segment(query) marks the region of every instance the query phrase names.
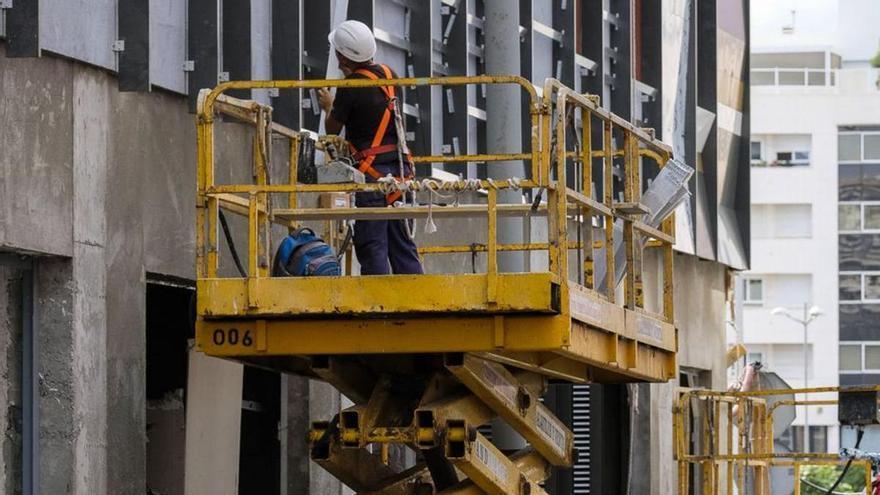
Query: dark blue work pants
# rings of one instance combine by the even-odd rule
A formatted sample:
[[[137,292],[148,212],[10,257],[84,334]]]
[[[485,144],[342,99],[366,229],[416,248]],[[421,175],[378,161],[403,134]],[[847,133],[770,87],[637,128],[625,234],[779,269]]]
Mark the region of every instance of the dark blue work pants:
[[[404,220],[359,220],[355,222],[353,242],[358,261],[361,266],[361,275],[410,274],[422,274],[423,271],[415,243],[409,235]],[[377,192],[369,192],[356,194],[356,207],[387,207],[385,196]],[[375,166],[381,173],[385,173],[380,166]]]

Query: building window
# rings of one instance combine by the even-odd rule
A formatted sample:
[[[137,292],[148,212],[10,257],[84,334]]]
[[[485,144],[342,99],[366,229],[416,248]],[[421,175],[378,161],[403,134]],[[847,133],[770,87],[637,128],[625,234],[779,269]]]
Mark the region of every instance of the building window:
[[[841,161],[861,161],[861,134],[857,133],[853,134],[839,134],[838,151],[838,159]]]
[[[846,162],[853,162],[880,161],[880,132],[874,131],[867,132],[863,131],[839,133],[838,148],[838,155],[839,161]]]
[[[791,452],[827,453],[828,442],[827,444],[827,426],[821,425],[810,425],[809,450],[804,451],[803,444],[803,426],[799,425],[792,425],[777,439],[780,443],[790,449]]]
[[[752,363],[757,362],[766,364],[763,357],[763,353],[761,352],[749,352],[747,355],[747,361],[748,363]]]
[[[839,299],[842,301],[861,301],[861,275],[857,274],[843,274],[839,276]]]
[[[873,201],[871,202],[848,202],[839,204],[838,209],[839,231],[849,233],[859,233],[861,232],[874,233],[880,232],[880,203]],[[878,184],[878,190],[880,190],[880,184]]]
[[[864,344],[864,371],[869,372],[876,372],[880,371],[880,343],[876,344]]]
[[[865,301],[880,302],[880,275],[872,274],[866,274],[864,277],[864,296],[863,298]]]
[[[847,344],[839,344],[839,370],[842,372],[861,372],[862,368],[862,345],[860,344],[853,345]]]
[[[762,143],[759,141],[751,141],[750,146],[750,158],[752,163],[758,163],[763,162]]]
[[[865,204],[863,207],[863,218],[864,230],[880,230],[880,205],[876,204]]]
[[[866,134],[863,135],[863,160],[880,160],[880,134]]]
[[[838,208],[839,212],[839,231],[849,232],[852,231],[861,231],[861,206],[857,204],[839,204]]]
[[[809,151],[781,151],[776,153],[776,160],[770,165],[775,166],[805,166],[809,165],[809,158],[810,154]]]
[[[880,373],[880,341],[860,342],[845,341],[840,343],[839,348],[839,372],[842,374],[853,374]]]
[[[839,300],[841,304],[875,304],[880,303],[880,273],[876,272],[865,272],[859,273],[847,272],[839,274]]]
[[[745,293],[744,302],[748,304],[761,304],[763,301],[763,279],[757,278],[749,278],[745,280]]]

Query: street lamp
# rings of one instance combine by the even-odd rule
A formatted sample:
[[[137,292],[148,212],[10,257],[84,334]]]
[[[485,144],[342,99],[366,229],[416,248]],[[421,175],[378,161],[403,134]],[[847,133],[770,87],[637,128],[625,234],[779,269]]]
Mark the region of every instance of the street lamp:
[[[783,316],[802,325],[803,325],[803,334],[804,338],[803,343],[804,381],[804,388],[808,388],[808,346],[807,337],[809,324],[816,319],[824,314],[823,310],[819,307],[805,302],[803,306],[803,316],[799,317],[793,316],[785,307],[776,307],[770,312],[774,316]],[[808,406],[804,404],[804,428],[803,439],[805,451],[809,451],[809,433]]]

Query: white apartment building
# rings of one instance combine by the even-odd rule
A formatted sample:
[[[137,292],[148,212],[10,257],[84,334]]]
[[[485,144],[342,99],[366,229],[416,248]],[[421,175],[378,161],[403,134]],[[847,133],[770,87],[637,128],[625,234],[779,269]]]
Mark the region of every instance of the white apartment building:
[[[866,62],[877,51],[880,32],[877,10],[863,0],[841,0],[826,17],[836,15],[838,30],[805,29],[817,20],[795,13],[780,26],[761,25],[772,32],[762,38],[752,23],[754,40],[751,57],[751,254],[751,269],[744,273],[744,304],[741,325],[750,360],[759,360],[794,387],[804,387],[805,360],[808,387],[880,382],[880,375],[870,376],[871,369],[880,369],[880,319],[874,319],[873,333],[862,322],[880,308],[880,275],[863,261],[880,256],[880,202],[880,173],[873,175],[872,161],[880,167],[880,74]],[[839,445],[852,446],[852,440],[838,430],[836,406],[809,407],[810,451],[837,451]],[[792,430],[780,442],[797,450],[803,450],[804,408],[800,408]],[[822,314],[810,322],[804,347],[804,326],[780,313],[803,319],[806,307],[820,307]],[[874,443],[870,432],[861,447]],[[876,196],[870,184],[877,180]]]

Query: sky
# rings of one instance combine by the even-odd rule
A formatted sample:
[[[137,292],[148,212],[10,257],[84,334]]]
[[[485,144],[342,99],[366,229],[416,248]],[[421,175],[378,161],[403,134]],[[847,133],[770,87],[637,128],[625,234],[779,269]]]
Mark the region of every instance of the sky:
[[[850,60],[867,60],[880,50],[880,0],[754,0],[750,2],[751,16],[751,41],[753,50],[758,50],[813,47],[818,48],[829,48]],[[794,26],[792,34],[782,33],[785,26]]]

